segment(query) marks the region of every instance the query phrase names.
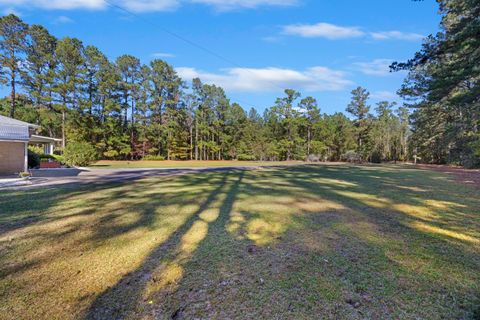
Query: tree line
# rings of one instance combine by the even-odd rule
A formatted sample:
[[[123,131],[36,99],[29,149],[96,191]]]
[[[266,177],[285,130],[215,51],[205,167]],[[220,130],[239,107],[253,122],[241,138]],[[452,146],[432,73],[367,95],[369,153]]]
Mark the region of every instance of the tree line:
[[[193,79],[190,86],[178,76],[173,67],[163,60],[156,59],[145,65],[133,55],[122,55],[112,62],[96,47],[84,44],[79,39],[68,37],[57,39],[42,25],[28,25],[15,15],[0,17],[0,84],[11,92],[0,101],[0,113],[40,125],[43,134],[62,138],[62,147],[72,143],[90,143],[101,158],[110,159],[276,160],[315,160],[330,161],[347,160],[380,162],[412,159],[413,154],[410,145],[409,113],[406,107],[383,101],[375,106],[375,116],[369,102],[369,92],[361,86],[352,91],[352,99],[346,110],[350,117],[340,112],[330,115],[322,113],[316,99],[310,96],[302,98],[299,92],[288,88],[262,115],[254,107],[247,112],[238,103],[231,103],[221,87],[204,83],[199,79]]]
[[[415,54],[414,58],[405,63],[396,63],[392,65],[392,70],[408,70],[409,74],[399,92],[407,102],[407,106],[414,110],[411,120],[412,132],[411,144],[424,162],[458,164],[466,166],[480,166],[480,18],[480,0],[437,0],[442,16],[440,32],[425,39],[421,50]]]

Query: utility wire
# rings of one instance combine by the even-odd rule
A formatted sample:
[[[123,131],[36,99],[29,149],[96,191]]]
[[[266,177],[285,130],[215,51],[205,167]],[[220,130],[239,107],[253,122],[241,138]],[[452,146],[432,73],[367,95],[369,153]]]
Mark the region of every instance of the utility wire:
[[[124,12],[145,22],[157,28],[173,37],[178,39],[220,60],[238,68],[241,68],[252,74],[256,76],[256,74],[249,69],[244,67],[237,63],[211,50],[206,47],[199,44],[182,36],[175,32],[171,31],[152,21],[144,18],[141,16],[125,8],[114,3],[109,0],[103,0],[106,4],[112,7]],[[275,83],[267,81],[272,85],[282,90],[286,89],[281,87]],[[247,103],[245,104],[255,107],[253,104]],[[234,99],[242,103],[245,103],[238,99]]]

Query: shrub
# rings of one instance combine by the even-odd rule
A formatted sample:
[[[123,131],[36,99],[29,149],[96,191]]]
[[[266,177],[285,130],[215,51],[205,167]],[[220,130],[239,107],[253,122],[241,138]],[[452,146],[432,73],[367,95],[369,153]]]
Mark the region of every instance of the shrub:
[[[32,150],[28,149],[28,167],[31,168],[38,168],[40,165],[40,156]]]
[[[39,156],[40,158],[40,160],[55,160],[55,157],[51,155],[43,154]]]
[[[30,173],[28,172],[20,172],[19,175],[20,178],[25,178],[30,177]]]
[[[93,146],[86,142],[72,142],[65,147],[64,152],[64,161],[67,165],[72,166],[87,166],[97,160],[97,152]]]
[[[57,155],[46,155],[44,154],[39,156],[41,161],[49,160],[53,160],[62,163],[64,163],[64,160],[63,156]]]
[[[379,151],[376,151],[372,152],[370,160],[373,163],[381,163],[382,161],[382,156]]]
[[[142,160],[149,161],[163,161],[166,159],[162,156],[158,155],[147,155],[143,157]]]
[[[354,163],[358,163],[361,162],[361,155],[354,151],[347,151],[342,157],[342,159],[348,162]]]
[[[256,159],[254,155],[243,154],[239,154],[237,158],[240,161],[255,161]]]
[[[314,154],[310,154],[307,158],[307,161],[310,162],[318,162],[320,161],[320,157],[319,156]]]
[[[40,156],[40,155],[44,155],[44,149],[42,147],[38,146],[29,145],[28,148],[29,151],[31,151],[36,154]]]

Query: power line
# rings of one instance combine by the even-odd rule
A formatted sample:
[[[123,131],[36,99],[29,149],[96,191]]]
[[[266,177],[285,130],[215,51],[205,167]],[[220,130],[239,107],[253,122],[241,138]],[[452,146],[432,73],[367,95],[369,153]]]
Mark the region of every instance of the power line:
[[[202,51],[215,57],[220,60],[238,68],[241,68],[252,74],[256,76],[257,75],[248,68],[244,67],[237,63],[197,43],[182,36],[175,32],[171,31],[152,21],[144,18],[141,16],[123,7],[111,2],[110,0],[103,0],[106,4],[112,7],[124,12],[145,22],[157,28],[173,37],[178,39]],[[281,87],[275,83],[268,81],[267,82],[283,91],[285,88]],[[255,107],[255,105],[249,103],[243,102],[238,99],[234,99],[242,103],[245,103],[251,106]]]

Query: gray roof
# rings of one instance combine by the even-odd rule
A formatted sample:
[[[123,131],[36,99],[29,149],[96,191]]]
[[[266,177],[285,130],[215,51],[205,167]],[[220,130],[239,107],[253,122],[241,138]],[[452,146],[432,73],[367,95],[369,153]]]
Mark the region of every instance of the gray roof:
[[[38,128],[38,126],[36,125],[21,121],[11,118],[0,115],[0,140],[17,141],[28,141],[30,137],[30,129]]]
[[[38,126],[33,124],[28,123],[23,121],[18,120],[4,116],[0,115],[0,126],[7,125],[25,126],[33,128],[38,128]]]

